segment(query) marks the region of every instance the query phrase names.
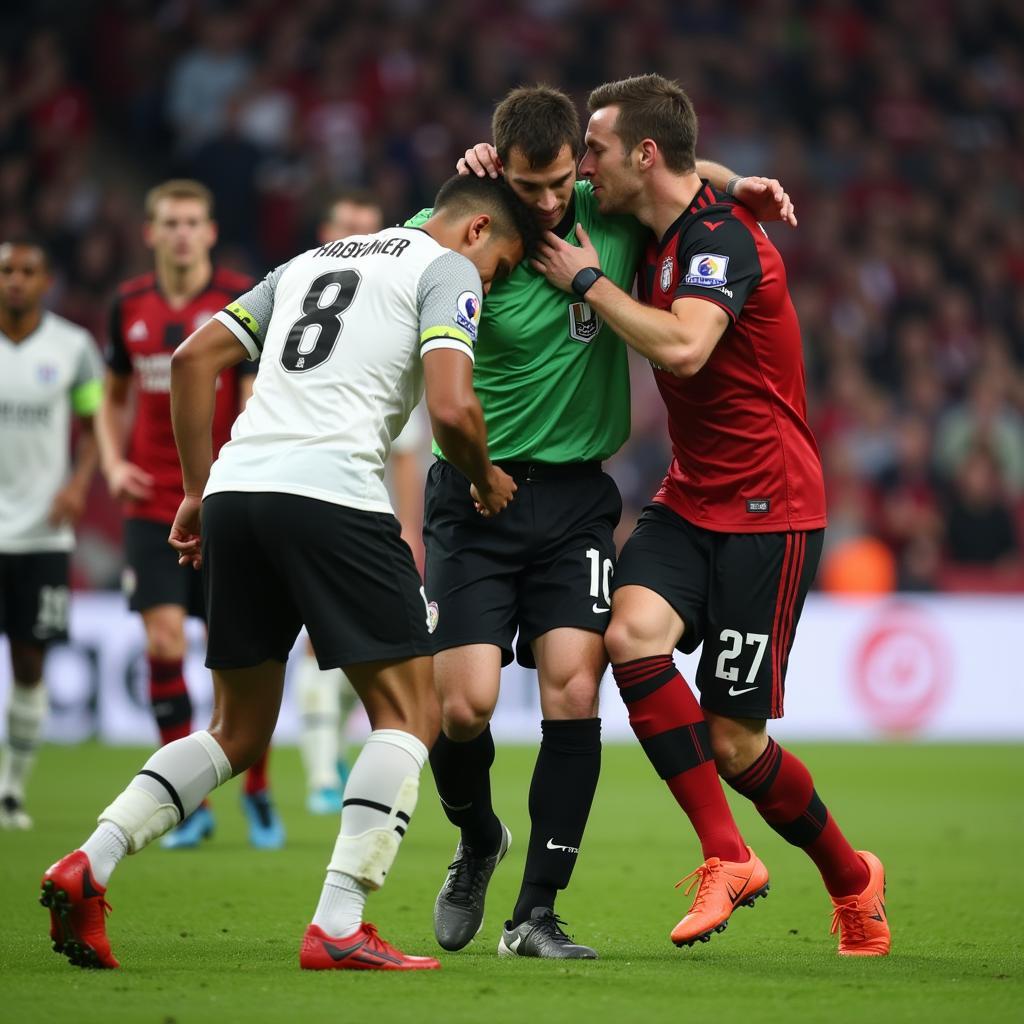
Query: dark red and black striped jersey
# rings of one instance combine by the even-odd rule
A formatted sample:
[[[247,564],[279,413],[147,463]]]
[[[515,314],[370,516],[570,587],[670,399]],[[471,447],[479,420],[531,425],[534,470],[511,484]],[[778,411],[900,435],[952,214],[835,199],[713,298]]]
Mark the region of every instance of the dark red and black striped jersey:
[[[827,524],[821,458],[807,421],[805,376],[799,323],[788,291],[785,267],[778,252],[748,209],[704,183],[692,202],[660,240],[650,242],[638,286],[641,301],[667,311],[678,298],[700,298],[723,307],[731,321],[706,364],[692,377],[682,379],[654,366],[655,377],[667,410],[674,459],[655,499],[694,524],[720,532],[750,533],[817,529]]]
[[[114,374],[133,377],[136,393],[136,406],[127,458],[155,477],[153,497],[144,502],[126,502],[125,511],[130,516],[171,524],[182,498],[183,488],[180,464],[173,434],[170,407],[170,358],[178,344],[253,284],[250,277],[228,270],[216,269],[205,289],[183,307],[173,309],[159,289],[154,272],[122,283],[111,308],[106,363]],[[213,456],[229,438],[232,425],[238,413],[238,367],[233,367],[219,375],[213,425]]]

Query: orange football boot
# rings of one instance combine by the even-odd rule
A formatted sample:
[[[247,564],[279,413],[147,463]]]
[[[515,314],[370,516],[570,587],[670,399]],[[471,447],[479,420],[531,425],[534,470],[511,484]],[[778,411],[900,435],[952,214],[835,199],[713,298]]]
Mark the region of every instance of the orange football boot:
[[[105,929],[105,916],[111,909],[104,897],[106,890],[95,882],[88,857],[82,850],[76,850],[51,866],[42,877],[40,903],[50,911],[50,932],[54,951],[66,955],[73,966],[97,968],[116,968],[120,965],[112,953]]]
[[[433,958],[405,954],[380,937],[376,927],[369,923],[364,923],[356,931],[345,937],[331,937],[313,923],[309,925],[304,935],[300,953],[300,968],[307,970],[325,970],[338,969],[361,970],[409,970],[440,969],[441,963]]]
[[[769,890],[769,875],[763,864],[748,845],[749,859],[745,862],[725,862],[716,857],[708,858],[700,867],[677,883],[676,889],[692,878],[685,891],[687,896],[696,885],[697,892],[690,910],[671,932],[671,940],[677,946],[692,946],[696,941],[707,942],[713,933],[724,931],[732,913],[739,905],[754,906],[757,898],[766,896]]]
[[[864,890],[858,895],[832,899],[834,909],[830,933],[840,932],[839,955],[848,956],[885,956],[890,952],[891,938],[885,903],[885,877],[883,864],[873,853],[866,851],[856,851],[869,871],[869,881]]]

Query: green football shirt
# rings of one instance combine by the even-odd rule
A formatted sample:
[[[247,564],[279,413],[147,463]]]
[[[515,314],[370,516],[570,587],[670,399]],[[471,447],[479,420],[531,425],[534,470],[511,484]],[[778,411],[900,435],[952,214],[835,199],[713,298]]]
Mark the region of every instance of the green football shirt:
[[[474,385],[485,415],[491,459],[559,463],[602,460],[616,452],[628,438],[630,426],[630,394],[626,347],[586,302],[555,287],[524,260],[506,280],[495,285],[484,301],[475,352]],[[575,223],[581,223],[598,252],[603,271],[617,285],[629,292],[649,231],[631,217],[601,215],[589,182],[576,182],[574,220],[565,238],[575,245]],[[419,227],[432,212],[423,210],[407,223]]]

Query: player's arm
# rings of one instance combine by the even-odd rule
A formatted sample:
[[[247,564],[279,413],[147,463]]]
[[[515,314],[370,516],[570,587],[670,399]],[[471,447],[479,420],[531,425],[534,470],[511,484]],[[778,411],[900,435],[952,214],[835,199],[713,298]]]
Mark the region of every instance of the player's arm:
[[[745,176],[737,174],[723,165],[708,160],[696,159],[696,172],[701,178],[709,181],[713,188],[732,195],[752,212],[759,221],[781,221],[796,228],[797,222],[793,202],[777,179],[760,176]]]
[[[184,496],[172,526],[169,542],[179,553],[179,563],[200,567],[199,515],[203,493],[213,460],[212,428],[216,399],[216,382],[220,373],[246,358],[246,351],[233,332],[217,320],[211,319],[190,336],[175,350],[171,360],[171,410],[173,430],[182,470]]]
[[[487,435],[482,409],[472,385],[472,358],[449,348],[438,348],[423,356],[426,401],[434,436],[446,459],[467,477],[476,491],[473,495],[484,515],[495,515],[508,505],[516,489],[514,481],[490,461],[487,446]]]
[[[446,459],[470,480],[473,498],[483,516],[496,515],[511,501],[516,488],[514,480],[490,462],[483,412],[473,387],[474,350],[479,312],[483,291],[478,274],[469,259],[448,251],[428,266],[421,276],[417,297],[420,332],[420,351],[424,373],[426,403],[435,439]],[[478,314],[472,320],[462,311],[468,306],[475,306]]]
[[[131,427],[131,411],[132,363],[125,344],[121,326],[121,304],[119,299],[112,306],[109,320],[108,345],[106,356],[107,371],[103,382],[101,402],[96,412],[95,433],[101,467],[112,496],[119,500],[146,500],[151,496],[155,480],[150,474],[125,458]]]
[[[93,342],[89,339],[84,345],[74,383],[70,393],[72,411],[78,422],[78,433],[69,478],[55,496],[49,514],[49,522],[55,526],[65,523],[75,524],[83,513],[89,489],[99,461],[94,418],[102,401],[101,368]]]
[[[727,192],[750,209],[760,221],[782,221],[795,227],[797,223],[794,207],[791,199],[777,179],[758,176],[743,176],[716,162],[700,159],[695,161],[697,174],[708,181],[717,190]],[[503,172],[502,164],[494,146],[486,142],[477,144],[467,150],[457,163],[457,173],[497,178]]]
[[[172,424],[182,470],[184,497],[172,524],[169,542],[179,553],[179,563],[201,567],[200,516],[202,497],[213,460],[212,427],[216,401],[216,382],[220,373],[246,359],[259,360],[273,311],[276,286],[288,263],[276,268],[254,287],[219,312],[185,340],[175,351],[171,360],[171,404]]]
[[[619,288],[602,275],[585,292],[585,301],[605,319],[616,333],[641,355],[675,376],[686,377],[694,375],[704,366],[730,322],[730,316],[722,304],[690,296],[676,298],[670,310],[660,310],[644,305]],[[581,225],[577,225],[576,234],[581,246],[572,246],[549,231],[537,251],[532,265],[558,287],[570,292],[573,279],[581,270],[600,267],[598,255]]]

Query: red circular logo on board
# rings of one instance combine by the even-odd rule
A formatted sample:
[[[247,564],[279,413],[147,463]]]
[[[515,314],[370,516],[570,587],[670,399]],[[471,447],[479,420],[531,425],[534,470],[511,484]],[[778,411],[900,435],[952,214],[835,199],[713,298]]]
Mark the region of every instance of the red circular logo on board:
[[[921,609],[907,607],[888,607],[876,623],[864,633],[855,657],[854,672],[854,693],[873,725],[887,733],[906,734],[918,732],[935,714],[945,698],[949,683],[950,655],[942,633]]]

